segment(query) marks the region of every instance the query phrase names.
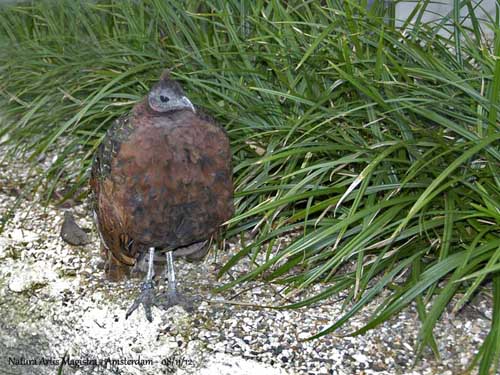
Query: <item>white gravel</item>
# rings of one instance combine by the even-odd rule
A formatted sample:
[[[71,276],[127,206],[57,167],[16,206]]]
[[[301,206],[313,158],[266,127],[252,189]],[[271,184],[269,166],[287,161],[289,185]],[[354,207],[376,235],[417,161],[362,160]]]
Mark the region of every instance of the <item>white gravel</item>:
[[[73,247],[60,240],[59,232],[63,217],[63,209],[53,207],[45,208],[24,199],[0,236],[0,374],[56,374],[59,363],[65,354],[73,366],[66,365],[64,374],[226,374],[455,374],[464,372],[486,335],[491,323],[491,299],[482,294],[456,316],[446,312],[438,324],[435,334],[442,358],[438,361],[428,352],[415,364],[414,345],[419,325],[414,306],[403,311],[395,318],[362,336],[355,337],[331,335],[312,341],[301,341],[336,321],[342,312],[343,300],[332,298],[310,309],[286,310],[255,308],[253,304],[274,305],[285,302],[278,286],[252,282],[220,295],[212,295],[211,288],[232,277],[226,275],[220,282],[215,279],[216,273],[236,250],[236,245],[230,243],[227,251],[219,251],[217,257],[212,252],[202,264],[177,261],[178,281],[192,292],[200,294],[204,300],[191,315],[177,306],[166,312],[154,309],[154,322],[148,323],[141,308],[125,321],[125,312],[137,293],[140,279],[133,279],[118,283],[107,282],[100,266],[98,238],[92,230],[92,243],[83,247]],[[4,163],[0,168],[0,217],[16,202],[20,179],[26,179],[22,165]],[[353,319],[340,333],[346,333],[362,326],[382,297]],[[71,207],[80,226],[89,229],[93,228],[87,204]],[[243,272],[250,265],[248,260],[244,260],[230,272],[233,277]],[[322,287],[318,284],[306,293],[317,293]],[[240,304],[222,303],[229,299]]]

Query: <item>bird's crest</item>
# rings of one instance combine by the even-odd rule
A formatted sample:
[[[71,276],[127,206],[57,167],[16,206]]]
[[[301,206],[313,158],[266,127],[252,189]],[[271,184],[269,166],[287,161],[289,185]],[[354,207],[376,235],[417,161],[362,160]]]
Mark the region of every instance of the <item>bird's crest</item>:
[[[171,74],[170,76],[171,70],[169,69],[164,69],[160,77],[160,81],[167,81],[171,79]]]

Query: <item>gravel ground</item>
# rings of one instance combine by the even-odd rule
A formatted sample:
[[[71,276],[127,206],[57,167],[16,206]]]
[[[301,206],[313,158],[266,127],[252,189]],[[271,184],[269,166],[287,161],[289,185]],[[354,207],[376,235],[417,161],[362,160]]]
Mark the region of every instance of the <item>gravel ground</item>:
[[[277,286],[253,282],[219,295],[212,295],[211,288],[219,284],[214,275],[236,250],[236,245],[229,241],[226,251],[211,252],[202,264],[176,261],[179,282],[192,292],[201,295],[202,301],[190,315],[178,306],[166,311],[154,310],[154,322],[148,323],[141,308],[125,321],[125,312],[137,294],[140,279],[132,279],[116,284],[105,280],[97,239],[86,203],[70,207],[81,227],[88,229],[93,242],[83,247],[70,246],[61,240],[59,233],[65,209],[52,207],[45,208],[28,200],[21,200],[13,218],[0,235],[0,374],[55,374],[62,358],[70,359],[64,368],[64,374],[299,374],[465,374],[469,362],[486,336],[491,322],[491,298],[481,294],[457,315],[446,312],[440,319],[435,334],[441,356],[438,361],[429,353],[415,363],[414,346],[419,322],[413,305],[388,322],[362,336],[346,337],[330,335],[314,341],[302,340],[331,324],[342,312],[342,300],[332,298],[312,308],[288,311],[257,308],[253,304],[274,305],[285,301]],[[26,170],[22,165],[3,163],[0,167],[0,216],[6,214],[16,201]],[[381,300],[382,296],[351,321],[340,334],[361,327]],[[242,260],[223,281],[242,273],[251,265]],[[322,286],[314,286],[306,295],[319,292]]]

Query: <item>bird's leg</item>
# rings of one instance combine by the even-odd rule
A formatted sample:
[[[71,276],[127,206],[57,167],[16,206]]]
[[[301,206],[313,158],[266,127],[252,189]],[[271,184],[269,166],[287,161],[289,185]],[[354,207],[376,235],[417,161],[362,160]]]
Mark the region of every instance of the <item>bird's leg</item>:
[[[158,305],[166,309],[173,306],[178,305],[183,306],[186,311],[193,311],[193,301],[189,298],[181,294],[177,291],[177,287],[175,275],[173,255],[173,251],[167,251],[166,256],[166,260],[167,262],[166,267],[167,291],[161,295],[161,299]]]
[[[167,263],[166,268],[168,284],[168,289],[171,293],[175,294],[176,292],[176,282],[174,266],[173,257],[173,252],[169,250],[166,254]]]
[[[155,301],[153,277],[154,255],[155,248],[150,246],[149,250],[148,269],[146,277],[141,287],[141,292],[127,312],[126,315],[126,319],[142,304],[144,307],[146,317],[149,322],[153,322],[152,321],[151,305],[155,305]]]

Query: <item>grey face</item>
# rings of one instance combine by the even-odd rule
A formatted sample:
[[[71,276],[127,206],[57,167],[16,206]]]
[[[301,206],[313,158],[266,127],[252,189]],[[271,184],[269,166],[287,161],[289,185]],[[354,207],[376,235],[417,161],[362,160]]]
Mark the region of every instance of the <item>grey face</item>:
[[[188,109],[195,112],[195,108],[189,99],[184,94],[183,90],[177,82],[169,80],[162,80],[153,87],[148,95],[148,102],[150,107],[153,111],[163,113],[179,110]]]

